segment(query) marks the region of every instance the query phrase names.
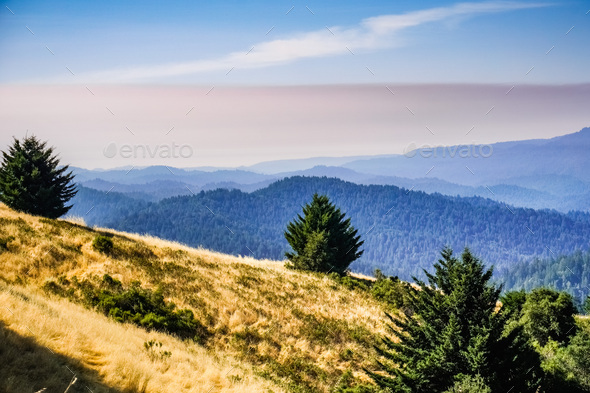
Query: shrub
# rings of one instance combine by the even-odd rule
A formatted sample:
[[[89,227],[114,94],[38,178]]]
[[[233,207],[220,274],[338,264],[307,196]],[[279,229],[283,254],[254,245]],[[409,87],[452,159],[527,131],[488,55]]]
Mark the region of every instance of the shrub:
[[[161,287],[153,291],[142,287],[138,281],[133,281],[127,289],[119,281],[106,273],[97,285],[88,280],[79,282],[74,276],[70,281],[61,277],[58,282],[48,281],[44,286],[45,290],[59,295],[80,299],[89,307],[93,307],[110,317],[119,322],[128,322],[133,323],[148,330],[154,330],[177,335],[182,338],[192,338],[201,344],[209,335],[207,330],[200,322],[196,320],[192,311],[187,309],[177,309],[175,304],[164,300],[163,291]],[[74,291],[80,294],[75,296]]]
[[[112,254],[114,245],[112,240],[110,237],[103,235],[99,235],[94,238],[92,245],[95,250],[102,253],[107,254]]]
[[[51,293],[62,296],[65,296],[65,293],[63,289],[59,284],[52,280],[48,280],[46,281],[45,281],[41,288],[45,291]]]
[[[580,329],[577,334],[573,336],[568,346],[565,350],[565,358],[568,359],[564,362],[566,366],[565,369],[569,371],[569,376],[575,385],[579,386],[580,390],[590,391],[590,331],[584,329]]]
[[[577,312],[572,296],[565,292],[561,292],[545,288],[537,288],[527,295],[526,300],[522,308],[522,314],[521,321],[527,334],[543,347],[550,339],[562,344],[568,343],[570,337],[576,334],[576,325],[574,316]]]
[[[491,389],[485,382],[482,377],[478,375],[474,376],[466,375],[459,375],[455,383],[452,387],[445,391],[445,393],[491,393]]]
[[[108,275],[104,275],[102,283],[103,288],[91,293],[89,302],[107,315],[120,322],[131,322],[150,330],[156,330],[175,334],[184,338],[193,337],[203,332],[203,327],[195,320],[193,312],[187,309],[177,309],[173,303],[165,302],[162,289],[158,288],[154,291],[142,288],[139,282],[133,282],[129,288],[125,290],[119,281],[114,279]]]
[[[590,326],[584,324],[583,319],[580,319],[577,333],[570,340],[569,345],[565,346],[558,343],[550,339],[546,345],[540,349],[543,360],[542,366],[546,374],[543,388],[546,393],[558,393],[566,391],[570,393],[590,392]]]
[[[412,287],[407,283],[403,282],[396,276],[386,276],[377,268],[374,273],[376,280],[371,288],[371,293],[375,298],[388,304],[397,309],[408,308],[410,307],[410,303],[409,294]]]
[[[341,275],[337,273],[329,273],[329,277],[344,287],[350,290],[357,289],[363,291],[367,291],[369,287],[364,281],[367,280],[362,280],[357,278],[346,275]]]
[[[354,355],[354,351],[349,348],[346,348],[346,349],[340,352],[339,356],[342,360],[347,361],[349,361],[353,359]]]

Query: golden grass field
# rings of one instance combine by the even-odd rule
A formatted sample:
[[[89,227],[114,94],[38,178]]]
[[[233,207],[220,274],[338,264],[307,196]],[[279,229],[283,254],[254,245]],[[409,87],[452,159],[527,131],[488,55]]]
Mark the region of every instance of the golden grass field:
[[[374,367],[375,345],[385,331],[384,318],[385,306],[365,292],[347,289],[327,276],[287,270],[281,262],[235,257],[148,237],[102,229],[91,229],[79,224],[60,220],[51,220],[17,213],[0,204],[0,238],[5,240],[6,248],[0,251],[0,350],[0,388],[10,392],[65,391],[75,375],[77,379],[67,392],[281,392],[285,391],[330,392],[348,369],[358,381],[370,381],[361,369]],[[198,343],[116,322],[98,312],[43,290],[44,284],[70,278],[97,280],[106,273],[128,285],[136,279],[146,288],[162,287],[166,300],[174,302],[178,307],[191,309],[210,334],[206,342]],[[108,256],[93,250],[92,241],[99,233],[111,233],[117,250],[117,256]],[[150,339],[162,343],[161,350],[172,352],[167,358],[155,357],[143,347]]]

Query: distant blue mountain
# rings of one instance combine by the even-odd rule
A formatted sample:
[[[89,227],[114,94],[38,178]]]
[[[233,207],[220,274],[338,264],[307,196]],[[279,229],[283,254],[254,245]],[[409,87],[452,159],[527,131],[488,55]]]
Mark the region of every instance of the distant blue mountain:
[[[152,166],[145,168],[101,170],[90,170],[74,167],[71,168],[76,176],[76,181],[83,184],[96,179],[122,184],[144,184],[156,181],[170,181],[179,182],[190,185],[203,185],[208,183],[223,182],[234,182],[240,184],[251,184],[274,178],[276,177],[242,170],[230,169],[211,171],[192,170],[165,166]]]
[[[585,128],[578,132],[549,139],[544,139],[497,143],[485,147],[475,146],[448,146],[431,149],[415,149],[403,155],[395,155],[351,161],[341,166],[363,173],[384,176],[393,176],[409,178],[421,178],[427,175],[449,182],[463,185],[478,186],[501,184],[514,184],[515,179],[526,177],[542,177],[550,175],[567,177],[590,185],[590,153],[590,128]],[[547,178],[547,180],[539,183],[540,187],[552,187],[554,178]]]
[[[240,167],[239,169],[272,175],[287,172],[305,171],[318,166],[327,166],[331,167],[340,166],[352,161],[383,157],[381,156],[349,156],[347,157],[317,157],[301,159],[279,160],[263,162],[253,165],[245,167]]]
[[[114,190],[138,199],[153,201],[176,195],[182,195],[219,188],[234,189],[250,192],[266,187],[274,181],[293,176],[326,176],[361,184],[394,185],[408,189],[454,196],[479,196],[521,207],[540,209],[554,209],[564,212],[572,210],[590,211],[590,171],[585,170],[590,166],[590,127],[579,132],[554,138],[497,143],[488,147],[468,146],[450,146],[437,148],[437,156],[433,158],[434,150],[413,150],[404,155],[337,157],[324,157],[296,160],[271,161],[240,169],[217,169],[213,168],[187,169],[159,166],[138,169],[92,170],[74,168],[78,184],[101,190]],[[475,152],[477,156],[482,152],[489,157],[464,157]]]

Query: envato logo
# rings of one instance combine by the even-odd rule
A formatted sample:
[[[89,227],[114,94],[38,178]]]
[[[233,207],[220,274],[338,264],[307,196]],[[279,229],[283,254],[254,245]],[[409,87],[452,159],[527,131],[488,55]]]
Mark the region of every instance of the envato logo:
[[[489,158],[493,153],[493,146],[488,144],[444,146],[436,146],[422,145],[417,147],[415,143],[411,143],[405,147],[403,153],[405,156],[410,158],[416,156],[417,154],[424,158],[453,158],[457,157],[462,158]]]
[[[178,145],[174,142],[168,145],[155,145],[133,144],[135,145],[125,144],[118,146],[113,142],[112,142],[103,149],[103,155],[108,158],[113,158],[117,156],[124,159],[133,158],[135,159],[140,158],[189,158],[193,156],[193,148],[189,145]]]

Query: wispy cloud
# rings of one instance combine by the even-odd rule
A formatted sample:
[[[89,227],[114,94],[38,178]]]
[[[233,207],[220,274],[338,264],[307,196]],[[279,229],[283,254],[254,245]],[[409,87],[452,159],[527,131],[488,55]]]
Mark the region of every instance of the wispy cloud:
[[[213,71],[228,71],[233,68],[260,68],[289,63],[302,59],[342,55],[354,51],[369,51],[402,45],[401,39],[396,38],[396,34],[406,29],[428,23],[443,21],[458,17],[469,17],[478,15],[544,7],[549,6],[549,3],[534,3],[493,1],[477,3],[460,3],[447,7],[440,7],[400,14],[384,15],[363,19],[358,25],[351,27],[331,26],[324,29],[298,34],[290,37],[260,42],[254,45],[250,50],[231,53],[223,57],[187,62],[132,67],[89,73],[83,76],[88,82],[118,82],[141,81]]]

